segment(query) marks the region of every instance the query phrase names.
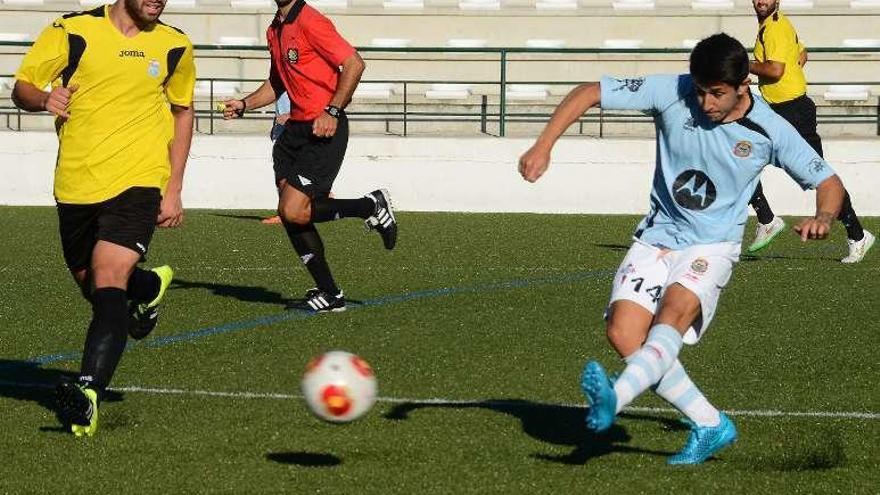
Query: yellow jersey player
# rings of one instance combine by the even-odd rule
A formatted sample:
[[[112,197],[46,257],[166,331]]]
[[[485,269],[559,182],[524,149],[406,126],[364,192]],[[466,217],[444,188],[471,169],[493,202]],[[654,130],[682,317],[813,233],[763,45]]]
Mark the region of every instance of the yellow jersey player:
[[[66,265],[92,307],[92,319],[87,333],[78,380],[59,383],[57,393],[60,418],[76,436],[94,435],[98,424],[98,406],[121,358],[128,336],[141,339],[155,327],[158,306],[174,272],[167,266],[146,270],[136,267],[145,257],[155,226],[176,227],[183,219],[181,192],[185,165],[192,138],[193,114],[192,100],[195,77],[192,43],[184,33],[157,20],[164,9],[165,0],[117,0],[114,4],[62,16],[45,29],[25,56],[17,73],[12,101],[26,111],[47,111],[55,115],[59,144],[54,185],[62,247]]]

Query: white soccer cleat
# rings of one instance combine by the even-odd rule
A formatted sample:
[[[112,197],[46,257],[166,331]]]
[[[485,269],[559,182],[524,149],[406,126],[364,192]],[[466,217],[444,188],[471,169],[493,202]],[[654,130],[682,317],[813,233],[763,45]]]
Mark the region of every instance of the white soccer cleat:
[[[759,222],[757,226],[755,239],[747,249],[750,253],[758,251],[768,246],[774,238],[784,230],[785,224],[781,217],[775,216],[769,224],[762,224]]]
[[[865,231],[862,239],[858,241],[854,241],[850,239],[847,240],[849,251],[849,255],[840,260],[842,263],[849,264],[860,262],[871,248],[876,240],[875,236],[866,230]]]

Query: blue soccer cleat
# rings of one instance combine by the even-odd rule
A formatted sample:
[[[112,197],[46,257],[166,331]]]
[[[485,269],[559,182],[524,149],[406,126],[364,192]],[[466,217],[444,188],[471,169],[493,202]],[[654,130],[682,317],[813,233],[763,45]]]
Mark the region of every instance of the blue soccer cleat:
[[[597,432],[602,432],[608,429],[613,423],[616,415],[617,397],[612,385],[601,365],[595,361],[588,361],[584,368],[581,381],[581,387],[589,402],[590,408],[586,418],[587,429]]]
[[[685,446],[680,452],[668,458],[667,463],[671,465],[688,465],[699,464],[710,458],[716,453],[736,441],[738,435],[734,424],[724,413],[720,413],[720,424],[713,427],[702,427],[695,425],[691,425],[691,431]]]

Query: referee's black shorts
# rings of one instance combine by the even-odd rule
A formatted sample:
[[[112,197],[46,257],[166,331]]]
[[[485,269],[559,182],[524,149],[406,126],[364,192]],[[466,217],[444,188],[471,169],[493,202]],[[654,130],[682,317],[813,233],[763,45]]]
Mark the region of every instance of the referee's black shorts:
[[[817,111],[815,103],[806,95],[801,96],[788,101],[777,103],[771,103],[770,106],[773,110],[791,124],[810,146],[821,156],[823,155],[821,139],[817,131]]]
[[[110,242],[127,248],[140,254],[143,261],[147,252],[155,227],[161,204],[161,193],[158,188],[146,187],[133,187],[112,198],[99,203],[87,204],[57,203],[61,243],[66,264],[72,272],[89,267],[94,247],[99,240]]]
[[[344,112],[340,112],[334,137],[324,138],[315,136],[312,131],[312,121],[287,121],[284,130],[275,142],[273,149],[273,159],[276,185],[282,180],[286,180],[288,184],[312,198],[329,193],[341,167],[347,147],[349,132],[347,119]]]

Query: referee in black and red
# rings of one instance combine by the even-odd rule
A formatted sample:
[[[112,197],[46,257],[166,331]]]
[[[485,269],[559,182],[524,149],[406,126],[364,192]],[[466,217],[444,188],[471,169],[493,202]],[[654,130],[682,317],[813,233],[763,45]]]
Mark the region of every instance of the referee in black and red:
[[[244,112],[271,104],[286,90],[291,100],[290,117],[273,147],[275,179],[279,195],[278,211],[293,247],[314,280],[315,285],[295,307],[317,312],[345,310],[345,297],[333,279],[325,254],[323,244],[314,224],[349,217],[363,218],[368,227],[381,235],[385,248],[394,249],[397,237],[397,226],[388,192],[380,188],[357,199],[335,199],[328,196],[342,164],[348,141],[348,121],[344,109],[349,102],[365,68],[365,63],[355,49],[338,33],[330,20],[302,0],[275,0],[279,10],[266,32],[271,61],[269,78],[254,92],[241,99],[225,101],[224,119],[241,117]]]

